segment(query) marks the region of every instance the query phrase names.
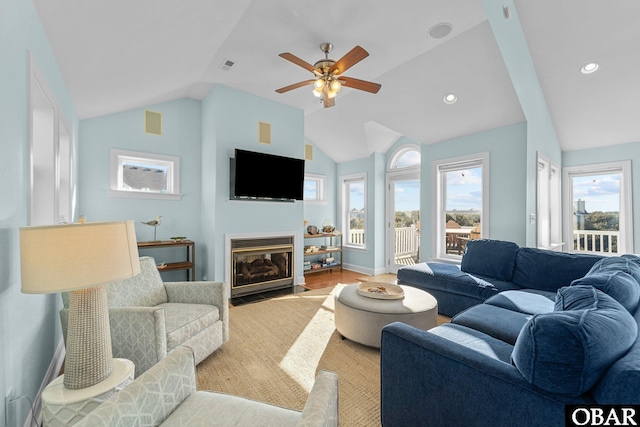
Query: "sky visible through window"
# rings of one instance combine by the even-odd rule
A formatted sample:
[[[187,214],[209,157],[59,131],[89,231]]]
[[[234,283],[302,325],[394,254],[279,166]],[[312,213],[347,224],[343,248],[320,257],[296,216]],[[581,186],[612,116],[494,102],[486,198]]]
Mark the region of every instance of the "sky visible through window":
[[[364,181],[357,181],[349,184],[349,210],[361,210],[365,208],[364,203]]]
[[[620,187],[621,173],[614,174],[604,174],[573,177],[573,196],[574,204],[579,200],[585,201],[585,210],[588,212],[602,211],[600,212],[620,212]]]
[[[452,171],[445,173],[446,191],[446,203],[445,210],[450,211],[454,210],[465,211],[474,210],[481,211],[482,205],[482,166],[476,168]]]
[[[420,184],[419,180],[403,180],[395,182],[395,210],[401,212],[407,212],[420,210]]]
[[[318,199],[318,182],[315,180],[305,180],[304,183],[304,189],[303,198],[306,199],[314,199],[312,200]]]

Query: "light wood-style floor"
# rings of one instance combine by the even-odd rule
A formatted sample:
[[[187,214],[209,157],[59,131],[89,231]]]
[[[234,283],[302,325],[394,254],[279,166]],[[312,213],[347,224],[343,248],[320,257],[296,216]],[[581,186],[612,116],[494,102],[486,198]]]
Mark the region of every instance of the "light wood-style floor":
[[[334,286],[339,283],[343,283],[347,284],[360,282],[364,280],[369,281],[378,281],[395,283],[395,275],[386,274],[379,276],[370,276],[352,271],[343,269],[342,271],[326,271],[315,273],[305,275],[305,283],[304,287],[308,289],[319,289]]]

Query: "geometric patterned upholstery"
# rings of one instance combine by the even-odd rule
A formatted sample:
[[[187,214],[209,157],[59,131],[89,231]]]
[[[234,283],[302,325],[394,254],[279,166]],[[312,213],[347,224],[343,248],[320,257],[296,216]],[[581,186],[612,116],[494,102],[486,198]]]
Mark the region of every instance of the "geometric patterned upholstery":
[[[338,376],[333,372],[321,371],[318,375],[302,412],[296,411],[226,394],[203,391],[196,392],[194,360],[190,348],[181,346],[121,391],[112,397],[75,425],[79,427],[142,426],[194,427],[201,426],[278,426],[331,427],[338,426]]]
[[[109,310],[109,315],[113,357],[129,359],[134,363],[137,377],[164,358],[167,354],[180,345],[186,345],[192,348],[197,364],[229,340],[228,297],[227,284],[220,282],[205,281],[193,282],[163,282],[152,257],[140,257],[141,273],[133,277],[110,283],[106,285]],[[63,309],[59,312],[65,341],[68,319],[69,293],[62,293]]]

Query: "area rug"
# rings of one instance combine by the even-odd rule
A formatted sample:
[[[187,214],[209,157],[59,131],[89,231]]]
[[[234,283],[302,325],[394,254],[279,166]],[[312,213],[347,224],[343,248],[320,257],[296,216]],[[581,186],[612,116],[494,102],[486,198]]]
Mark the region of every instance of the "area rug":
[[[379,350],[341,339],[334,326],[334,301],[333,292],[343,285],[339,284],[334,287],[299,293],[230,308],[230,340],[210,356],[198,365],[198,389],[217,391],[249,398],[301,411],[319,370],[329,370],[339,375],[339,414],[341,426],[380,426],[380,397]]]

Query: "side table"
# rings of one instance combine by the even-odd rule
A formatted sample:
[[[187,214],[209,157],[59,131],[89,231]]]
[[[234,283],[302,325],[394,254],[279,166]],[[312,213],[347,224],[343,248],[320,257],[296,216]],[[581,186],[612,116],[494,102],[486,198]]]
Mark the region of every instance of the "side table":
[[[113,394],[119,391],[134,380],[135,364],[127,359],[121,359],[115,358],[113,362],[113,372],[107,379],[93,386],[76,390],[66,389],[63,385],[64,375],[60,376],[53,381],[43,390],[41,398],[43,407],[42,411],[43,427],[59,427],[70,426],[76,423],[96,408]]]

